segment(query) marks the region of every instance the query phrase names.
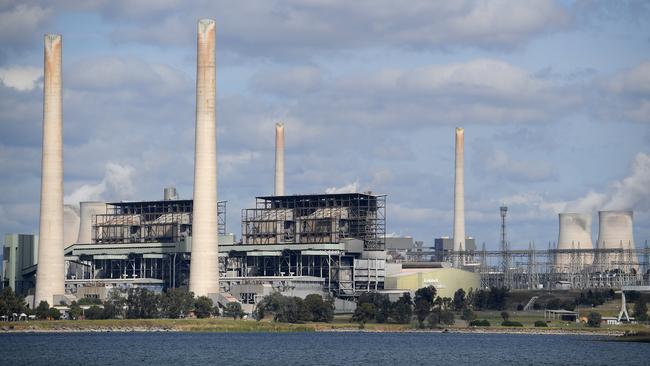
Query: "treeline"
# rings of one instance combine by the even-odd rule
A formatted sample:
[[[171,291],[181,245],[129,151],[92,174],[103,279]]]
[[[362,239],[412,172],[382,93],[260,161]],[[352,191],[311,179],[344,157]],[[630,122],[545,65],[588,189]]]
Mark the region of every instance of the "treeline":
[[[140,319],[163,318],[179,318],[188,316],[192,313],[199,318],[205,318],[219,315],[219,308],[215,306],[210,298],[203,296],[195,297],[193,293],[183,289],[169,289],[161,294],[142,288],[133,288],[128,290],[125,297],[119,290],[111,290],[106,301],[93,305],[87,310],[82,310],[80,305],[83,305],[83,298],[78,305],[74,301],[70,307],[70,317],[77,320],[82,314],[87,319],[108,319],[121,318]]]
[[[178,318],[187,316],[192,313],[199,318],[206,318],[212,316],[218,316],[220,312],[211,299],[205,296],[195,297],[193,293],[183,289],[169,289],[161,294],[142,288],[132,288],[125,294],[116,289],[110,291],[106,301],[94,298],[82,298],[78,302],[74,301],[69,306],[69,319],[78,319],[153,318]],[[11,318],[13,314],[35,315],[39,319],[59,319],[61,315],[60,311],[45,301],[41,301],[35,309],[28,308],[23,298],[15,295],[11,288],[5,288],[0,295],[0,315],[6,315]],[[239,303],[230,303],[223,309],[224,316],[242,317],[244,314]]]
[[[310,294],[304,299],[297,297],[284,296],[277,291],[264,297],[257,305],[252,317],[259,321],[263,319],[270,314],[275,322],[296,323],[309,321],[318,322],[329,322],[333,320],[334,314],[334,302],[332,298],[324,298],[318,294]]]

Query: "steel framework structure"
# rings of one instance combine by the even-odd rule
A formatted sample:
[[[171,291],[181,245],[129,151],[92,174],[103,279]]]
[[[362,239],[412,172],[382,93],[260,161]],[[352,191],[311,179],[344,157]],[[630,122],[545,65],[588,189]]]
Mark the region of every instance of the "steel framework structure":
[[[191,236],[193,200],[162,200],[160,201],[123,202],[108,203],[106,213],[93,216],[92,233],[93,243],[174,243],[187,236]],[[219,201],[218,206],[218,234],[226,234],[226,201]]]
[[[356,193],[257,197],[255,208],[242,210],[242,244],[297,244],[306,243],[315,244],[338,243],[345,239],[353,238],[363,240],[365,250],[383,250],[385,246],[386,218],[386,196]]]

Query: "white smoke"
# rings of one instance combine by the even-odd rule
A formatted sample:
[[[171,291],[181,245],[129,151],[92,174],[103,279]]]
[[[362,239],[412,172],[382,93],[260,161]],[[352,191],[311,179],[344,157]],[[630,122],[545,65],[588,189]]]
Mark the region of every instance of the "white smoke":
[[[328,194],[349,193],[354,193],[359,192],[360,184],[358,180],[357,181],[349,183],[341,187],[332,187],[326,188],[325,193]]]
[[[553,203],[549,204],[551,207],[555,208],[556,212],[570,211],[577,212],[591,212],[599,210],[625,210],[630,209],[640,212],[646,212],[650,210],[650,154],[638,153],[633,161],[630,174],[622,180],[613,182],[606,192],[598,192],[590,191],[584,196],[573,201]]]
[[[130,198],[134,195],[133,174],[135,169],[128,165],[123,165],[116,163],[110,162],[105,165],[105,172],[102,181],[96,184],[86,184],[76,189],[69,195],[65,196],[64,201],[70,204],[78,204],[79,202],[90,201],[121,200]]]

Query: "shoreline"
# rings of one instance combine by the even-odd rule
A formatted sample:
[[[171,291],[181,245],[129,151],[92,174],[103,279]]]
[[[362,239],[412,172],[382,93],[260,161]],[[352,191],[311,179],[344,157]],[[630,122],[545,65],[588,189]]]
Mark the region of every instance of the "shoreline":
[[[296,324],[276,323],[268,321],[257,322],[251,321],[238,321],[215,319],[208,321],[189,321],[166,319],[162,320],[135,320],[106,322],[82,321],[75,321],[59,324],[52,322],[24,323],[0,325],[0,334],[27,333],[135,333],[183,332],[198,333],[212,333],[216,332],[229,333],[258,333],[262,332],[277,333],[316,332],[329,333],[348,332],[371,333],[432,333],[491,334],[553,335],[571,335],[613,337],[619,338],[625,336],[626,330],[606,329],[584,329],[502,328],[493,327],[487,328],[458,328],[454,327],[431,329],[419,329],[388,324],[388,325],[367,324],[365,329],[359,329],[356,324],[326,323],[314,323]]]

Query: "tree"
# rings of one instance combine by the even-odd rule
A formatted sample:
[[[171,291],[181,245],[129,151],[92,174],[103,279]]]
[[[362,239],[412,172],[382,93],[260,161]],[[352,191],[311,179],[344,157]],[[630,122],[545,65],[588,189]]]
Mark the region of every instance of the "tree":
[[[373,304],[367,303],[363,303],[356,307],[351,320],[358,323],[360,328],[364,328],[366,322],[373,319],[375,315],[375,309]]]
[[[601,322],[602,318],[601,314],[596,312],[590,312],[588,315],[587,325],[590,327],[600,327]]]
[[[510,296],[509,289],[505,288],[491,287],[488,296],[488,308],[496,310],[504,310],[506,306],[506,299]]]
[[[61,312],[56,308],[53,307],[49,309],[49,317],[54,320],[59,320],[61,317]]]
[[[50,309],[48,302],[44,300],[40,302],[35,311],[36,317],[39,319],[47,319],[50,314],[49,313],[49,307]]]
[[[241,304],[238,302],[229,302],[226,306],[224,310],[224,316],[231,317],[235,320],[238,318],[243,318],[244,314],[242,310]]]
[[[127,318],[140,318],[144,319],[149,318],[154,318],[158,316],[159,296],[153,292],[143,288],[130,288],[126,302],[128,308],[127,313]]]
[[[419,327],[422,328],[424,327],[424,320],[428,317],[431,312],[431,307],[432,305],[424,299],[420,298],[422,299],[417,300],[414,309],[415,314],[419,324]]]
[[[462,312],[461,319],[468,321],[471,321],[476,319],[477,317],[475,313],[470,309],[469,308],[465,308]]]
[[[510,314],[506,311],[502,311],[501,314],[500,314],[504,321],[508,321],[510,316]]]
[[[212,313],[214,305],[212,300],[206,296],[199,296],[194,302],[194,313],[197,318],[209,318]]]
[[[79,319],[83,312],[81,308],[77,302],[73,301],[70,306],[69,313],[68,311],[69,317],[70,319],[74,320]]]
[[[466,300],[466,295],[465,291],[461,288],[454,293],[453,302],[453,306],[455,311],[460,311],[465,308],[467,307]]]
[[[26,311],[26,305],[23,298],[16,295],[11,287],[5,287],[0,294],[0,315],[5,315],[10,317],[14,313],[19,314]]]
[[[185,289],[175,288],[170,288],[160,297],[160,304],[162,315],[168,318],[178,318],[183,316],[192,311],[194,303],[194,295]]]
[[[410,323],[413,313],[412,304],[411,300],[410,293],[406,292],[393,304],[391,304],[391,316],[395,321],[399,323],[404,324]]]
[[[387,295],[374,292],[367,292],[360,295],[357,301],[357,305],[365,303],[369,303],[374,305],[375,311],[375,320],[379,323],[385,323],[390,318],[391,305],[390,301]]]
[[[107,300],[104,303],[104,318],[108,319],[119,318],[124,318],[124,308],[127,300],[119,289],[115,288],[109,292]]]
[[[428,302],[429,304],[433,305],[433,303],[436,297],[437,291],[435,287],[431,285],[426,287],[418,289],[415,293],[415,303],[417,304],[418,300],[424,300]]]
[[[642,297],[638,298],[634,306],[633,311],[633,315],[636,319],[640,321],[644,321],[648,319],[648,314],[647,316],[648,309],[645,297],[641,296]]]
[[[304,305],[309,315],[309,320],[317,322],[321,321],[324,322],[330,322],[333,318],[333,312],[334,310],[333,301],[329,300],[324,300],[321,295],[317,294],[311,294],[306,297],[304,301]]]
[[[84,315],[85,313],[85,318],[89,320],[96,320],[103,319],[104,317],[104,313],[103,309],[96,305],[92,305],[91,307],[85,310]]]

